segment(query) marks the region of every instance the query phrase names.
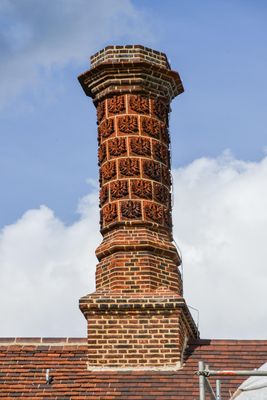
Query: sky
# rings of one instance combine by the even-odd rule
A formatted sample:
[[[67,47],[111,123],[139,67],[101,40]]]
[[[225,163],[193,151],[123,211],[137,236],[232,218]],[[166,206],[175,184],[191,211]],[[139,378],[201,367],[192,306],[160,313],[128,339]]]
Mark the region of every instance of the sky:
[[[95,2],[87,0],[0,0],[0,176],[2,187],[0,201],[0,336],[86,336],[86,323],[78,307],[78,298],[94,290],[95,249],[102,239],[99,233],[97,145],[95,109],[90,99],[85,96],[76,77],[89,68],[89,57],[108,44],[141,44],[166,53],[173,69],[179,71],[186,91],[173,101],[170,122],[174,203],[174,236],[183,256],[183,273],[185,297],[199,326],[202,338],[266,338],[267,322],[266,295],[267,277],[265,266],[267,255],[266,237],[267,233],[267,59],[267,3],[260,0],[163,0],[99,0]]]

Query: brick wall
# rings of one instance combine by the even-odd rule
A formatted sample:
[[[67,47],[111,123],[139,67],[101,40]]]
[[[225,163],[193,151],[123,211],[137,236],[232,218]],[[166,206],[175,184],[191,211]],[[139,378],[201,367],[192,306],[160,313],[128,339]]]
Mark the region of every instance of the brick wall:
[[[180,346],[179,326],[177,322],[179,318],[179,309],[174,312],[164,311],[155,313],[139,312],[135,311],[115,314],[111,312],[107,315],[103,314],[98,314],[92,317],[88,326],[88,344],[93,347],[89,353],[89,364],[105,365],[108,363],[111,367],[126,366],[136,366],[140,365],[149,366],[154,366],[167,365],[171,363],[176,364],[180,359],[180,354],[176,352]],[[102,329],[98,329],[101,325]]]
[[[96,292],[80,299],[80,307],[88,322],[88,368],[103,367],[129,367],[133,368],[158,367],[177,367],[182,359],[182,354],[187,337],[196,337],[198,333],[182,295],[182,283],[179,269],[180,259],[172,240],[170,152],[169,147],[168,119],[171,99],[183,91],[179,75],[172,71],[164,54],[139,46],[110,46],[91,57],[92,68],[80,76],[79,80],[86,94],[92,97],[97,110],[100,199],[100,228],[104,239],[96,251],[99,262],[96,271]]]

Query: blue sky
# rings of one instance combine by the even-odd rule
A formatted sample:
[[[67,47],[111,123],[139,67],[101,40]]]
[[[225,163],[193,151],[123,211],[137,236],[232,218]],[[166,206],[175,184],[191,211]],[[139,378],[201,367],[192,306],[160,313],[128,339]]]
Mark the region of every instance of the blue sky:
[[[89,68],[88,56],[108,44],[119,43],[140,43],[166,52],[174,69],[180,72],[185,88],[185,93],[173,102],[173,112],[171,122],[173,161],[173,167],[184,165],[201,156],[218,156],[224,149],[230,149],[236,157],[246,160],[258,160],[263,156],[266,145],[267,129],[267,54],[266,50],[267,30],[266,20],[267,6],[263,1],[174,1],[118,1],[113,14],[111,9],[106,16],[99,17],[105,6],[112,9],[111,2],[100,1],[97,7],[87,1],[24,1],[12,0],[2,2],[1,79],[4,83],[4,90],[2,94],[0,148],[2,193],[1,200],[3,212],[0,217],[0,226],[11,223],[29,208],[47,204],[67,223],[74,222],[77,199],[89,191],[86,179],[97,177],[96,154],[96,135],[94,111],[90,99],[86,99],[76,79],[77,75]],[[87,13],[88,26],[84,29],[79,28],[79,17]],[[73,42],[68,43],[70,35],[74,37]],[[122,12],[126,4],[130,10]],[[96,21],[90,26],[92,17]]]
[[[100,0],[96,2],[85,0],[2,0],[0,4],[0,125],[0,177],[2,185],[0,223],[0,264],[4,278],[5,286],[12,285],[12,277],[18,273],[19,278],[13,288],[34,294],[43,288],[42,306],[45,314],[51,307],[45,296],[45,287],[33,289],[36,270],[51,289],[50,298],[59,301],[60,290],[53,289],[53,263],[60,266],[56,273],[63,293],[74,278],[73,266],[80,262],[84,263],[77,282],[75,296],[83,295],[86,290],[87,263],[95,263],[95,259],[87,259],[87,251],[93,253],[101,238],[94,233],[98,230],[97,195],[96,183],[98,178],[95,111],[90,98],[86,98],[77,80],[77,75],[89,69],[89,56],[109,44],[142,44],[166,53],[174,70],[180,73],[186,92],[173,101],[171,118],[172,160],[175,182],[177,240],[192,271],[202,268],[205,273],[197,278],[207,282],[207,275],[214,264],[218,266],[208,283],[213,286],[226,260],[234,260],[225,276],[221,278],[223,283],[237,263],[233,291],[235,290],[246,259],[238,256],[243,252],[243,245],[252,250],[248,258],[252,262],[257,251],[260,283],[267,282],[260,259],[266,259],[261,238],[266,234],[267,217],[263,199],[267,199],[265,154],[267,146],[267,23],[267,5],[265,1],[239,0],[145,0]],[[78,330],[68,331],[68,318],[54,331],[44,331],[48,320],[36,324],[37,313],[22,330],[10,320],[9,335],[69,334],[80,335],[82,322],[77,322]],[[194,279],[192,272],[188,274],[188,295],[193,306],[202,306],[207,335],[211,332],[210,309],[205,307],[200,290],[211,290],[199,285],[199,292],[190,279]],[[242,336],[245,320],[240,321],[233,331],[221,328],[222,336]],[[9,315],[15,315],[18,303],[14,302]],[[58,321],[63,302],[54,316],[54,321]],[[74,316],[73,297],[68,304]],[[64,267],[69,272],[67,281],[63,276]],[[214,249],[207,249],[207,241],[214,244]],[[67,245],[74,252],[64,254]],[[46,246],[51,250],[51,257],[47,257]],[[250,289],[245,286],[242,299]],[[25,305],[32,300],[25,295]],[[242,306],[240,302],[236,310],[239,314]],[[253,337],[263,335],[259,329]],[[229,231],[236,232],[235,236],[228,235]],[[217,232],[217,223],[223,229]],[[42,239],[46,245],[39,248]],[[17,259],[14,253],[13,248],[17,248]],[[243,240],[235,243],[237,237]],[[213,306],[219,308],[219,301]]]

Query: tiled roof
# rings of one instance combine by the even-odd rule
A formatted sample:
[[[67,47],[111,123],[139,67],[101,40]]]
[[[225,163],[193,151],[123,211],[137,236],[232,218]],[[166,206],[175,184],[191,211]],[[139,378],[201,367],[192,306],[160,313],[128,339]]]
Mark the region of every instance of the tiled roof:
[[[64,338],[50,339],[4,339],[0,340],[0,398],[10,399],[14,398],[39,399],[58,399],[62,400],[73,399],[101,399],[105,400],[114,399],[146,400],[153,399],[199,400],[198,387],[198,378],[193,374],[197,370],[198,361],[205,361],[212,369],[250,369],[257,368],[267,360],[267,341],[223,340],[199,340],[189,345],[187,351],[184,365],[182,369],[176,372],[166,371],[110,371],[92,372],[86,370],[86,339],[68,339]],[[231,377],[233,378],[222,378],[222,397],[227,400],[244,378]],[[50,369],[50,373],[54,378],[52,384],[47,385],[45,379],[46,369]],[[209,378],[213,385],[215,380]]]

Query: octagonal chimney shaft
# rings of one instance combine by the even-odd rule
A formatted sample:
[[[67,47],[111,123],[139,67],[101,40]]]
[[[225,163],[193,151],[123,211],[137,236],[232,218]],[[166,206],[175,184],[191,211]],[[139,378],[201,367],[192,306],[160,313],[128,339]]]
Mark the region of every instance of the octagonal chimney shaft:
[[[180,364],[187,339],[198,337],[198,331],[183,298],[182,283],[179,267],[181,260],[172,240],[171,185],[168,121],[171,99],[183,92],[183,86],[178,73],[171,70],[166,56],[162,53],[137,45],[133,46],[109,46],[91,57],[91,69],[78,78],[87,96],[91,96],[97,109],[99,174],[100,190],[100,228],[104,239],[96,251],[99,262],[96,269],[96,292],[80,299],[80,308],[88,322],[88,368],[178,368]]]

